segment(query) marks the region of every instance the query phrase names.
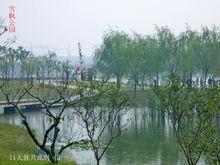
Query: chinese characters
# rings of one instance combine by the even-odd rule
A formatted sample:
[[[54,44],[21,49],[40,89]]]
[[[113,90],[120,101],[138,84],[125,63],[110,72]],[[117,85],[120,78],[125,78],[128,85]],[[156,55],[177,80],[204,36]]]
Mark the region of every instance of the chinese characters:
[[[15,33],[16,30],[15,25],[15,18],[16,20],[15,13],[15,6],[14,5],[10,5],[9,8],[9,16],[8,14],[9,20],[9,25],[8,29],[9,33]]]

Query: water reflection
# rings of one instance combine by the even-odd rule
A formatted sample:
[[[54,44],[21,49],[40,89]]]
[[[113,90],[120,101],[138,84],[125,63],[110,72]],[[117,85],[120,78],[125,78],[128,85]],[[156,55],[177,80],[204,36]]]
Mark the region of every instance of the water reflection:
[[[127,131],[114,142],[111,149],[107,152],[106,156],[108,161],[108,165],[118,164],[123,165],[134,164],[140,165],[149,164],[162,165],[183,164],[183,158],[178,151],[178,146],[175,139],[171,128],[172,126],[170,122],[164,117],[156,113],[151,112],[146,109],[140,109],[134,111],[134,118],[131,123],[127,129]]]
[[[172,130],[172,125],[168,119],[161,114],[150,111],[146,108],[140,109],[135,109],[122,118],[121,124],[124,124],[128,118],[132,118],[127,125],[125,130],[119,138],[114,141],[110,149],[106,153],[101,163],[104,165],[171,165],[184,164],[185,162],[184,156],[181,154],[180,149],[177,144],[174,136]],[[63,119],[61,124],[62,136],[60,136],[60,140],[64,140],[61,138],[70,138],[71,134],[75,140],[86,137],[86,133],[81,127],[80,121],[77,117],[71,116],[73,110],[69,109]],[[43,116],[40,111],[26,113],[27,118],[30,125],[37,133],[38,137],[42,137],[43,133],[48,127],[51,122],[49,118]],[[95,160],[92,151],[81,151],[71,150],[68,157],[77,161],[81,165],[91,165],[95,164]],[[21,117],[17,114],[9,114],[7,115],[0,115],[0,121],[1,121],[15,125],[21,125]]]

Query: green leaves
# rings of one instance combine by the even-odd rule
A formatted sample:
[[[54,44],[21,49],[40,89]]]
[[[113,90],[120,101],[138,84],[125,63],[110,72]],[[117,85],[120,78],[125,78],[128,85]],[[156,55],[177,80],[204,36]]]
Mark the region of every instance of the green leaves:
[[[117,31],[109,31],[111,32],[105,34],[103,39],[103,43],[95,52],[95,59],[96,65],[98,69],[102,70],[102,72],[106,74],[110,74],[114,76],[119,77],[121,78],[124,74],[127,67],[127,61],[129,53],[129,49],[128,44],[130,39],[126,33]]]
[[[202,77],[201,84],[205,84],[208,76],[214,75],[219,76],[220,50],[220,30],[215,26],[211,28],[206,27],[202,27],[200,31],[192,30],[187,26],[185,31],[177,35],[167,27],[160,27],[156,26],[154,35],[142,35],[135,33],[132,36],[122,31],[115,31],[111,30],[107,33],[104,34],[103,41],[101,45],[95,50],[95,55],[94,60],[98,71],[109,78],[116,78],[119,84],[124,76],[127,79],[131,80],[135,87],[141,83],[143,88],[144,84],[148,83],[157,82],[154,84],[159,84],[158,80],[175,74],[181,76],[183,82],[184,82],[195,77]]]
[[[215,143],[220,140],[218,136],[218,131],[216,126],[215,119],[218,114],[220,110],[219,102],[220,98],[220,88],[216,85],[199,89],[193,86],[191,87],[187,87],[181,84],[179,80],[173,77],[166,86],[160,87],[155,87],[154,90],[160,101],[162,107],[165,113],[169,115],[174,127],[173,128],[179,144],[186,157],[188,164],[192,165],[196,165],[202,155],[209,157],[210,161],[217,160],[217,157],[220,150],[219,144]],[[209,155],[215,155],[214,158]]]
[[[90,140],[81,140],[83,141],[78,141],[80,142],[76,144],[71,146],[72,149],[79,150],[92,150],[93,148],[91,143]],[[97,145],[97,148],[101,149],[106,147],[105,142],[97,141],[95,141],[93,142],[96,147]],[[108,147],[111,148],[111,146]]]

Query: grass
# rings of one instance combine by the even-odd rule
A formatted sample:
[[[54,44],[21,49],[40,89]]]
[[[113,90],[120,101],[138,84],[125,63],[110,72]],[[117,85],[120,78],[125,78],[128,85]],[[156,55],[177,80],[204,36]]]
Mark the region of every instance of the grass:
[[[33,85],[32,90],[31,88],[30,93],[41,98],[43,100],[55,100],[59,98],[59,93],[57,92],[58,88],[60,87],[57,87],[51,86],[47,84],[43,84],[38,82],[34,82]],[[29,84],[25,81],[8,81],[3,88],[5,92],[9,97],[10,100],[14,100],[14,101],[18,100],[19,97],[22,96],[25,90],[26,89],[30,88],[30,84]],[[22,100],[25,101],[31,100],[29,101],[37,100],[31,96],[27,93],[22,97],[21,101]],[[0,101],[6,101],[6,97],[2,92],[0,89]],[[66,92],[73,94],[75,93],[75,90],[73,89],[69,89]],[[0,80],[0,85],[1,85],[5,82],[1,81]],[[62,89],[61,87],[59,90],[61,91]]]
[[[151,87],[152,86],[145,86],[143,90],[141,86],[137,86],[136,95],[134,92],[134,87],[132,85],[124,83],[121,83],[121,85],[120,90],[124,92],[129,96],[130,96],[136,106],[144,106],[144,107],[150,104],[154,103],[155,95],[154,96],[153,91]],[[76,86],[81,85],[88,85],[89,87],[89,82],[83,81],[85,82],[77,82],[73,81],[75,82],[70,82],[70,85]],[[110,84],[116,87],[116,83],[107,83],[103,86]],[[95,82],[101,84],[101,82],[97,81]]]
[[[24,128],[16,126],[12,126],[8,124],[4,124],[0,123],[0,165],[51,165],[51,163],[46,161],[36,161],[38,160],[32,161],[26,161],[10,160],[10,155],[15,155],[17,159],[19,154],[20,155],[24,156],[25,155],[30,155],[35,154],[36,148],[32,140],[29,136]],[[74,162],[60,162],[59,165],[76,165],[76,163]]]

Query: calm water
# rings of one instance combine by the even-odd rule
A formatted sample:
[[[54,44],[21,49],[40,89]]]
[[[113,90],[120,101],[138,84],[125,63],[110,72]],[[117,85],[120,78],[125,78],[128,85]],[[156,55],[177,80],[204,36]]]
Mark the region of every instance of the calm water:
[[[185,158],[181,153],[178,145],[172,131],[172,125],[166,117],[161,117],[161,115],[153,113],[145,108],[142,109],[134,110],[125,116],[124,120],[128,117],[132,117],[132,120],[127,125],[126,129],[120,137],[114,141],[110,149],[106,153],[103,158],[102,163],[104,165],[170,165],[185,164]],[[43,132],[49,123],[51,121],[46,118],[43,118],[41,112],[30,112],[26,114],[31,127],[35,129],[38,137],[42,137]],[[94,164],[94,157],[92,151],[81,151],[69,150],[69,152],[66,152],[66,157],[74,159],[81,165],[90,165]],[[76,139],[85,135],[81,128],[78,119],[74,118],[73,123],[69,122],[68,119],[64,119],[62,123],[62,128],[71,128],[71,132],[70,129],[63,129],[63,133],[67,137],[70,132],[75,134]],[[21,118],[16,114],[10,114],[8,115],[0,115],[0,120],[14,125],[20,125]]]

